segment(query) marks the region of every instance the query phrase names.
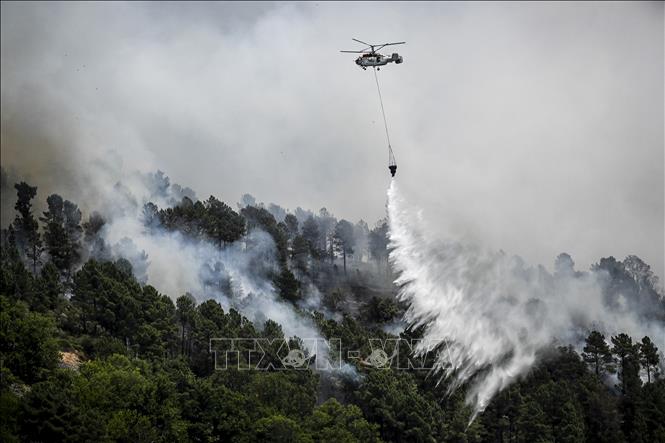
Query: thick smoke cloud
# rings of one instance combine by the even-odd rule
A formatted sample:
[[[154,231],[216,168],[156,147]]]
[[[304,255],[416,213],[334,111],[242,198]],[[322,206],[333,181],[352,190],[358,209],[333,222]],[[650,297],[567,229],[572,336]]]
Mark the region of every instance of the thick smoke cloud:
[[[2,2],[1,63],[2,165],[40,188],[40,198],[57,191],[87,210],[118,182],[110,173],[164,170],[178,182],[231,203],[246,192],[287,207],[325,208],[348,219],[377,220],[384,212],[382,192],[387,179],[385,146],[371,73],[361,71],[338,49],[353,49],[350,37],[379,41],[406,40],[408,44],[399,48],[406,62],[380,71],[402,186],[419,205],[479,243],[514,251],[532,262],[546,263],[560,251],[569,251],[584,269],[600,256],[638,254],[663,277],[663,3],[500,4],[376,3],[244,4],[22,3]]]
[[[428,352],[432,343],[445,343],[444,349],[436,363],[436,369],[452,379],[451,389],[470,381],[467,402],[474,406],[476,414],[483,410],[495,394],[529,371],[551,345],[579,345],[591,329],[597,329],[609,336],[624,332],[638,339],[646,335],[653,338],[660,349],[665,349],[665,328],[662,322],[665,314],[646,302],[630,303],[611,303],[603,292],[603,280],[608,276],[601,271],[586,273],[576,272],[569,256],[563,256],[558,260],[555,273],[551,274],[541,267],[529,267],[521,258],[494,251],[453,238],[439,238],[425,226],[423,213],[407,205],[394,180],[388,192],[391,248],[390,259],[399,275],[396,282],[400,287],[399,297],[410,304],[405,320],[415,326],[425,326],[424,339],[417,352]]]
[[[460,384],[473,378],[469,399],[479,412],[499,389],[527,371],[551,342],[577,343],[578,333],[592,324],[608,332],[627,331],[636,336],[649,335],[664,349],[663,330],[642,319],[640,312],[605,305],[598,274],[553,274],[495,250],[502,248],[535,263],[547,263],[562,250],[572,253],[582,270],[602,256],[638,254],[664,278],[663,3],[559,4],[364,3],[277,4],[1,3],[1,96],[2,224],[12,220],[13,182],[23,179],[39,187],[37,210],[51,191],[79,204],[86,214],[97,210],[106,221],[101,234],[108,247],[103,253],[129,258],[139,278],[174,297],[190,291],[200,299],[212,296],[256,319],[268,317],[282,324],[287,335],[318,336],[311,322],[277,298],[271,284],[255,267],[257,261],[270,268],[274,245],[260,232],[224,251],[142,223],[141,210],[147,200],[166,207],[192,191],[148,174],[160,169],[203,196],[212,194],[231,204],[245,192],[290,208],[326,208],[349,219],[376,220],[385,214],[383,190],[388,177],[380,116],[371,73],[359,71],[339,49],[352,49],[350,36],[373,41],[407,40],[408,45],[398,48],[406,63],[384,68],[380,74],[403,195],[392,187],[390,205],[392,260],[405,284],[400,296],[412,304],[406,320],[427,325],[426,338],[445,339],[452,350],[445,361]],[[429,225],[403,204],[402,197],[427,210]],[[306,285],[309,303],[319,306],[319,293]],[[214,285],[220,275],[229,277],[232,291]]]
[[[272,239],[267,233],[256,230],[250,232],[244,238],[221,249],[206,240],[195,240],[187,237],[180,232],[166,230],[157,223],[146,223],[144,205],[150,201],[162,207],[171,205],[186,195],[192,197],[192,191],[172,182],[159,171],[154,174],[136,174],[124,177],[103,200],[104,205],[114,209],[101,215],[106,219],[98,235],[106,247],[100,248],[89,248],[92,257],[105,259],[124,258],[132,264],[134,273],[139,280],[152,285],[173,298],[188,293],[200,302],[215,298],[225,309],[234,308],[259,325],[269,319],[279,323],[287,337],[297,336],[304,339],[321,339],[320,335],[311,318],[299,313],[288,303],[279,299],[269,274],[278,269],[275,247]],[[306,292],[306,300],[319,294]],[[324,358],[325,354],[318,352],[318,358]]]

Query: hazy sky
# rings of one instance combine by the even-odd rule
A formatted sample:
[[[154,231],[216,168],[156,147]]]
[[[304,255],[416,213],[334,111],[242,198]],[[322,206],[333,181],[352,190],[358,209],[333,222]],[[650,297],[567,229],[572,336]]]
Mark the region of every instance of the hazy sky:
[[[602,256],[639,254],[663,277],[664,219],[664,10],[663,3],[301,3],[72,4],[1,3],[2,166],[40,186],[41,197],[56,190],[87,208],[94,208],[94,186],[107,186],[98,176],[118,170],[163,170],[176,182],[194,188],[200,198],[213,194],[233,205],[245,192],[289,208],[327,208],[340,217],[371,222],[385,215],[385,192],[389,181],[386,146],[373,76],[354,65],[352,55],[337,52],[358,47],[350,37],[372,42],[407,40],[398,50],[405,62],[379,71],[401,187],[432,225],[550,267],[556,254],[567,250],[583,270]]]

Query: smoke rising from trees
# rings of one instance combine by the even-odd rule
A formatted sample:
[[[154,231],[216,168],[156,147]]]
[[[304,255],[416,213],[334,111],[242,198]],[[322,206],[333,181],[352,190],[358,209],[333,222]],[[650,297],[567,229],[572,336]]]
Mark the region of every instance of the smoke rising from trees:
[[[88,213],[92,202],[103,200],[97,193],[119,180],[104,180],[104,169],[149,172],[160,169],[203,194],[234,202],[245,192],[286,207],[325,208],[350,220],[376,220],[384,215],[383,188],[388,179],[378,105],[372,77],[339,52],[353,36],[366,40],[404,40],[404,64],[380,71],[403,190],[414,190],[409,198],[438,218],[463,226],[481,243],[514,251],[530,262],[547,264],[558,251],[567,250],[584,269],[600,256],[637,254],[663,278],[663,255],[663,3],[545,4],[366,4],[199,3],[187,5],[2,2],[2,163],[6,171],[39,188],[39,205],[51,192],[59,193]]]

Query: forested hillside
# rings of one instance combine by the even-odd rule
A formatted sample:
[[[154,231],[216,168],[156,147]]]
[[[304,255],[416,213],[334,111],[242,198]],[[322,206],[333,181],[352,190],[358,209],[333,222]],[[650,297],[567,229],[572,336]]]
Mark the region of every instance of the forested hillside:
[[[448,394],[449,382],[425,370],[404,370],[392,364],[380,369],[361,359],[348,358],[350,351],[371,355],[370,339],[418,339],[420,329],[403,329],[399,319],[407,307],[398,302],[388,259],[388,224],[384,219],[372,225],[339,220],[323,208],[316,214],[299,208],[291,213],[278,206],[260,204],[247,194],[235,208],[212,196],[202,201],[184,190],[171,205],[145,204],[142,209],[143,230],[176,232],[188,241],[205,243],[221,254],[240,244],[236,257],[248,259],[247,269],[271,282],[278,299],[292,307],[298,317],[313,324],[322,338],[342,341],[342,370],[317,370],[314,364],[303,370],[278,370],[281,350],[267,346],[265,358],[275,365],[267,370],[216,369],[211,339],[227,337],[268,339],[268,343],[286,342],[307,354],[301,339],[283,333],[291,325],[275,322],[266,311],[263,319],[243,315],[256,297],[240,284],[233,269],[209,268],[201,276],[210,295],[159,292],[160,282],[146,278],[151,259],[145,252],[109,244],[103,234],[107,220],[97,213],[83,215],[76,204],[55,194],[46,198],[45,211],[35,211],[37,189],[23,182],[16,184],[15,220],[3,231],[0,280],[1,420],[0,441],[128,441],[135,442],[212,441],[337,442],[665,442],[665,381],[660,350],[653,344],[663,337],[632,337],[624,333],[606,336],[589,328],[577,349],[554,342],[527,377],[503,390],[471,424],[472,411],[464,402],[464,386]],[[639,258],[631,256],[622,261],[603,257],[590,271],[604,274],[606,303],[646,306],[662,325],[663,299],[655,276]],[[249,254],[266,238],[273,249]],[[571,259],[563,253],[556,262],[562,267]],[[184,257],[170,256],[176,268]]]

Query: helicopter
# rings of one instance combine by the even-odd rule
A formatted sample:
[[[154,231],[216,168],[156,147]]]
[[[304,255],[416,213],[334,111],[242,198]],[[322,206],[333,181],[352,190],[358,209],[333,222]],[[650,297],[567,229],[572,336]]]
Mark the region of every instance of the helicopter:
[[[384,66],[391,62],[398,64],[403,63],[403,57],[396,53],[394,53],[390,56],[385,56],[378,53],[377,51],[387,46],[404,44],[407,42],[399,42],[379,44],[372,45],[354,38],[352,40],[368,46],[367,48],[357,51],[343,50],[339,52],[346,53],[357,53],[362,54],[354,62],[364,70],[368,67],[375,67],[378,71],[380,66]]]

